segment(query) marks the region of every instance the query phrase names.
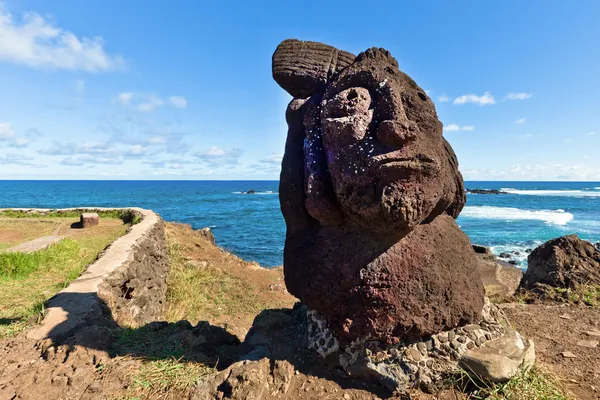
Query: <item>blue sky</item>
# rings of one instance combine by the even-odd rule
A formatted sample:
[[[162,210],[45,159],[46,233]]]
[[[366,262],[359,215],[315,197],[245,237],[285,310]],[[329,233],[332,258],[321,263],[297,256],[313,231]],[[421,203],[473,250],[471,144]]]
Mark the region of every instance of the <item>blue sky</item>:
[[[7,0],[0,9],[0,179],[277,179],[286,133],[284,110],[290,98],[271,78],[271,56],[278,43],[287,38],[321,41],[355,53],[373,46],[388,48],[397,59],[402,70],[412,76],[435,102],[447,138],[457,152],[463,174],[469,180],[600,180],[600,53],[597,49],[600,36],[600,1],[475,1],[363,2],[284,2],[180,1]]]

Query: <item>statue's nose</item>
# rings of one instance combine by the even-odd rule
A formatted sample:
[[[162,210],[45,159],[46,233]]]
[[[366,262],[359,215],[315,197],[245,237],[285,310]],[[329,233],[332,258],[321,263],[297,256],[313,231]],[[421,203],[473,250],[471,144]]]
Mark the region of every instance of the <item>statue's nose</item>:
[[[412,121],[385,120],[380,123],[377,129],[377,140],[392,148],[401,148],[413,141],[416,137],[418,128]]]

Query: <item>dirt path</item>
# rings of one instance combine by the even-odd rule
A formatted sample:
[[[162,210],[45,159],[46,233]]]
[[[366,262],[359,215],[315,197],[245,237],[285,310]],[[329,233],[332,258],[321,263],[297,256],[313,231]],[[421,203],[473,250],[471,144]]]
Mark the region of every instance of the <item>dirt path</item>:
[[[520,304],[510,303],[503,306],[509,318],[521,334],[533,339],[535,346],[537,362],[549,369],[564,382],[567,387],[579,400],[593,400],[600,399],[600,348],[597,343],[600,339],[600,309],[591,307],[565,304],[560,305],[550,304]]]
[[[37,251],[42,250],[55,243],[63,239],[63,237],[51,235],[52,236],[43,236],[20,244],[9,248],[4,251],[9,252],[14,252],[31,253]]]

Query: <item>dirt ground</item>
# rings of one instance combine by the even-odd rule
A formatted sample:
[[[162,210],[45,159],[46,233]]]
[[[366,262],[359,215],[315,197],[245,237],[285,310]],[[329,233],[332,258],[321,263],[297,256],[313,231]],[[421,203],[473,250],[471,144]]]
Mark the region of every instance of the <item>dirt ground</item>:
[[[295,299],[284,290],[282,269],[264,270],[255,264],[246,262],[212,244],[211,239],[182,225],[166,224],[172,267],[167,318],[169,322],[155,323],[136,330],[117,329],[85,332],[68,343],[32,342],[24,333],[12,339],[0,341],[0,400],[12,399],[184,399],[207,400],[194,386],[198,379],[210,379],[219,371],[223,371],[244,353],[243,339],[249,331],[255,332],[266,319],[272,325],[286,326]],[[580,340],[600,340],[586,333],[600,330],[600,309],[578,306],[509,303],[503,306],[516,328],[524,335],[534,339],[539,366],[558,375],[577,399],[597,399],[600,385],[600,349],[581,346]],[[384,399],[455,400],[469,397],[453,389],[430,395],[419,392],[395,396],[376,386],[365,386],[364,382],[349,379],[325,364],[311,362],[299,348],[297,354],[285,360],[271,361],[266,370],[273,390],[254,398],[251,392],[235,398],[269,400],[367,400]],[[277,390],[277,365],[285,365],[285,384],[289,386],[285,393]],[[260,379],[260,375],[242,376],[236,379]],[[576,358],[563,357],[565,351],[571,351]]]
[[[564,304],[522,304],[513,303],[502,306],[511,321],[520,333],[534,340],[537,362],[546,367],[562,380],[569,391],[573,393],[577,399],[588,400],[600,399],[600,348],[597,343],[600,339],[600,309],[582,305]]]

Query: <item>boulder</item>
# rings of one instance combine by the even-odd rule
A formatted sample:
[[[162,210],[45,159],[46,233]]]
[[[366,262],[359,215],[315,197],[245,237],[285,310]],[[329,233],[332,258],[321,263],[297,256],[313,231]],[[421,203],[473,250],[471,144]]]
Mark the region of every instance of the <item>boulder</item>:
[[[280,201],[287,228],[284,261],[285,281],[289,292],[326,319],[332,331],[345,343],[368,337],[390,343],[419,338],[480,320],[485,289],[478,274],[478,261],[467,237],[455,222],[467,199],[456,156],[448,142],[442,136],[442,125],[437,116],[433,102],[409,76],[399,70],[397,62],[386,49],[370,48],[356,57],[323,44],[290,40],[281,43],[273,56],[273,78],[294,97],[285,113],[289,128],[280,180]]]
[[[484,255],[479,255],[479,270],[487,296],[493,300],[501,301],[512,297],[518,289],[524,272],[519,268],[504,262],[497,260],[488,258]]]
[[[579,285],[600,285],[600,252],[589,242],[582,240],[576,235],[569,235],[550,240],[537,248],[528,256],[528,267],[520,286],[526,289],[531,289],[537,284],[543,284],[561,288],[574,288]]]
[[[99,224],[99,215],[96,213],[82,213],[80,217],[80,225],[84,228],[94,226]]]
[[[472,247],[475,252],[475,253],[483,255],[493,256],[493,254],[490,248],[481,245],[473,244]]]

